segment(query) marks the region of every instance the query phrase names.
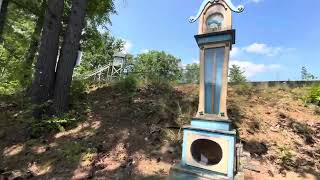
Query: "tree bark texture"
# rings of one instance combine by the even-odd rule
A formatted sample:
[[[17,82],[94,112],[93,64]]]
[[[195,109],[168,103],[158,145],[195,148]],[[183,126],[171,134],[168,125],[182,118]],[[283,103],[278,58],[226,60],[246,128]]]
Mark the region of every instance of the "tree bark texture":
[[[36,56],[36,54],[38,50],[40,38],[44,23],[44,19],[46,7],[47,5],[46,0],[43,0],[41,6],[41,7],[38,18],[37,18],[34,31],[31,37],[31,41],[28,49],[25,55],[25,60],[22,73],[24,73],[21,85],[22,83],[25,88],[29,83],[28,83],[31,78],[32,74],[32,65]]]
[[[0,10],[0,43],[4,42],[3,41],[3,33],[5,24],[7,17],[7,13],[9,4],[9,0],[0,0],[1,1],[2,1],[1,7]]]
[[[55,76],[55,70],[56,66],[59,47],[59,37],[62,26],[62,19],[64,7],[64,0],[48,0],[48,7],[45,14],[44,23],[41,39],[41,42],[39,50],[39,54],[35,69],[34,80],[32,86],[31,93],[31,97],[34,103],[39,104],[43,103],[52,98],[54,86]]]
[[[54,108],[56,113],[60,114],[68,110],[68,102],[69,90],[71,85],[74,67],[76,62],[78,52],[80,44],[81,37],[82,31],[84,27],[87,4],[87,0],[73,0],[72,3],[71,13],[69,17],[67,29],[65,33],[64,40],[60,53],[60,56],[57,68],[54,95]]]

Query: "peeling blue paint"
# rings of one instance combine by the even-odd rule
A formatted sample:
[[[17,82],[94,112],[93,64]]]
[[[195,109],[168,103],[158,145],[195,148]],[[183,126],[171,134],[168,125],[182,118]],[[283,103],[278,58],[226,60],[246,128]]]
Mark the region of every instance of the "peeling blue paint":
[[[216,35],[214,36],[204,37],[198,38],[196,39],[199,46],[202,45],[212,43],[214,43],[228,41],[232,41],[233,38],[231,34],[224,34],[220,35]]]
[[[193,118],[191,122],[191,126],[192,126],[200,128],[210,129],[215,130],[220,130],[229,131],[231,128],[231,126],[229,122],[221,121],[210,121],[204,120]]]

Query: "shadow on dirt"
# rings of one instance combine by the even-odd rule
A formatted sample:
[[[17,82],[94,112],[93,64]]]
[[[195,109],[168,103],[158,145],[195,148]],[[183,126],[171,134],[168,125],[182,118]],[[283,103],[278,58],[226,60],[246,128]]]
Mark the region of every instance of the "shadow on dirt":
[[[179,127],[184,124],[188,123],[190,117],[194,115],[196,110],[197,99],[190,98],[182,92],[172,88],[150,87],[138,89],[134,94],[128,95],[111,87],[102,88],[87,94],[84,100],[90,111],[80,112],[86,117],[85,121],[78,123],[75,127],[69,128],[62,132],[55,133],[38,139],[30,139],[25,132],[26,124],[22,119],[12,120],[13,116],[22,109],[18,106],[12,109],[2,113],[1,117],[7,117],[0,120],[0,128],[4,129],[5,136],[1,137],[0,152],[0,178],[45,179],[55,178],[70,179],[161,179],[168,175],[168,169],[180,158],[181,148],[181,135],[177,134],[179,130],[168,129],[165,127]]]

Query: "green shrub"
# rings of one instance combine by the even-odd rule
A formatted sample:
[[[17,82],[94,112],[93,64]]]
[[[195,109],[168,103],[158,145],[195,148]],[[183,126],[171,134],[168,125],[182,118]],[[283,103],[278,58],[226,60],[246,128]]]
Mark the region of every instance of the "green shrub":
[[[76,118],[75,118],[70,115],[66,115],[62,117],[53,117],[49,118],[49,117],[44,118],[41,120],[34,120],[31,122],[31,126],[30,133],[29,133],[32,138],[37,138],[42,136],[42,135],[50,133],[56,131],[65,131],[65,128],[75,123],[76,122]]]
[[[297,123],[299,122],[294,122],[293,124],[292,122],[292,127],[293,131],[299,134],[304,135],[311,135],[312,130],[307,124]]]
[[[20,88],[20,85],[18,81],[9,81],[7,82],[1,82],[0,85],[0,94],[6,94],[4,95],[13,94]]]
[[[280,147],[279,150],[279,158],[280,162],[279,162],[281,166],[284,166],[286,168],[292,167],[294,164],[294,158],[295,156],[288,148],[284,147]]]
[[[251,85],[247,83],[239,83],[241,84],[233,85],[234,89],[235,87],[235,92],[239,95],[250,95],[252,91],[252,85]]]
[[[309,97],[310,102],[315,104],[320,105],[320,84],[317,85],[314,86],[314,88],[313,86],[310,92]]]
[[[70,91],[72,96],[76,96],[84,93],[87,91],[88,91],[90,84],[91,83],[87,80],[74,80],[72,83],[71,87],[71,91]]]
[[[136,91],[138,87],[138,82],[137,78],[132,75],[129,75],[129,76],[122,78],[116,82],[115,82],[114,86],[115,88],[127,93],[132,93]]]

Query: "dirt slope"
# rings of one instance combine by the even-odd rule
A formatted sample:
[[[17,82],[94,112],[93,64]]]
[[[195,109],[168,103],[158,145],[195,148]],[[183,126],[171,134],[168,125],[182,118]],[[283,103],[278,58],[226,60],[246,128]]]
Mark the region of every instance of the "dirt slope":
[[[264,87],[244,88],[234,87],[229,89],[229,113],[230,117],[238,128],[239,136],[244,145],[244,149],[252,155],[249,161],[250,166],[262,172],[256,173],[247,171],[247,178],[251,177],[254,179],[300,179],[314,179],[319,178],[320,166],[320,126],[319,107],[311,105],[306,105],[301,99],[307,91],[306,88],[299,88],[291,89],[285,86],[278,87]]]
[[[84,121],[78,123],[62,132],[53,133],[37,139],[29,139],[28,126],[25,122],[22,109],[19,103],[13,103],[11,97],[1,98],[2,103],[0,115],[0,172],[3,177],[21,177],[25,179],[49,179],[54,177],[59,179],[162,179],[168,175],[170,167],[180,160],[182,134],[178,127],[188,123],[197,110],[197,86],[191,85],[184,85],[173,88],[149,87],[140,88],[137,92],[128,94],[110,87],[97,89],[82,97],[77,101],[87,105],[87,110],[80,112],[74,112],[84,117]],[[248,160],[248,167],[260,171],[260,174],[251,170],[246,170],[246,179],[293,179],[297,178],[306,179],[315,179],[319,177],[320,141],[320,120],[317,107],[313,106],[306,106],[300,98],[305,93],[305,89],[271,88],[262,87],[254,88],[233,87],[229,89],[228,109],[230,118],[234,121],[234,125],[238,127],[239,137],[244,144],[245,150],[250,154]]]

